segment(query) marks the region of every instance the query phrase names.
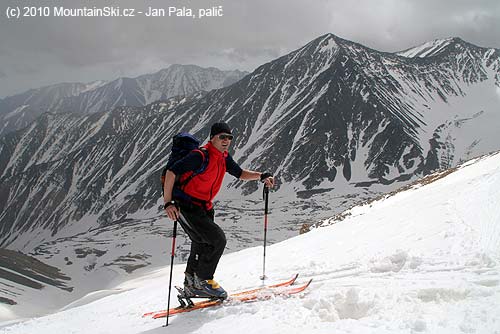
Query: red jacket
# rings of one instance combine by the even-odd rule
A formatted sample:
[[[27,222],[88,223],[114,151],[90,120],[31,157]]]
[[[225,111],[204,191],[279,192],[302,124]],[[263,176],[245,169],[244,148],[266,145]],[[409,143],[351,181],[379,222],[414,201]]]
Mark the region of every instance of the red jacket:
[[[218,193],[221,187],[226,171],[226,159],[228,155],[228,151],[221,152],[209,142],[203,146],[208,152],[209,158],[208,156],[209,161],[206,169],[204,172],[193,177],[183,189],[183,192],[194,198],[207,202],[207,209],[211,209],[213,206],[212,201]],[[181,182],[188,177],[190,173],[187,173],[188,175],[183,175]]]

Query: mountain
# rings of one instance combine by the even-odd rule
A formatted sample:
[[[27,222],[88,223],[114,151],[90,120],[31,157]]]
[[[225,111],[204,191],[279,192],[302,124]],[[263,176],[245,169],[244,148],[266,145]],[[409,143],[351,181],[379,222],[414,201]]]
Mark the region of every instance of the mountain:
[[[227,86],[239,80],[248,73],[239,71],[224,71],[214,68],[203,68],[193,65],[174,65],[155,73],[140,76],[136,78],[120,78],[110,82],[100,81],[88,84],[74,83],[65,83],[31,90],[21,94],[5,98],[0,106],[0,136],[15,130],[23,128],[44,112],[60,113],[69,112],[80,114],[111,110],[119,106],[144,106],[158,100],[165,99],[179,95],[188,95],[201,90],[206,91]]]
[[[208,333],[233,334],[236,327],[248,333],[423,333],[495,333],[499,330],[500,298],[500,235],[498,203],[500,199],[500,153],[473,160],[451,171],[431,175],[405,190],[364,205],[355,207],[344,213],[345,220],[330,219],[317,229],[267,248],[266,268],[267,284],[289,278],[295,273],[299,273],[298,283],[313,279],[308,289],[300,295],[288,298],[278,297],[251,303],[237,303],[170,317],[168,330],[164,328],[165,319],[141,318],[145,312],[164,309],[167,305],[169,266],[146,272],[137,278],[96,291],[47,316],[3,324],[3,330],[10,334],[88,333],[90,324],[94,333]],[[215,278],[226,290],[234,292],[262,285],[262,247],[255,247],[222,256]],[[173,284],[180,284],[183,278],[184,263],[173,267]],[[26,315],[31,316],[24,307],[11,307],[11,317]],[[178,303],[173,292],[170,305],[174,308]]]
[[[166,162],[173,135],[179,131],[190,131],[203,140],[208,138],[210,123],[223,119],[229,122],[236,135],[231,150],[235,159],[245,168],[273,172],[277,179],[277,189],[271,193],[271,210],[268,240],[272,243],[297,235],[300,225],[335,215],[355,204],[394,190],[436,170],[447,169],[473,157],[500,149],[499,124],[500,50],[478,47],[454,38],[435,55],[416,57],[380,52],[329,34],[317,38],[298,50],[261,66],[241,80],[228,87],[183,98],[179,97],[153,103],[143,107],[126,107],[85,115],[71,113],[45,114],[28,127],[5,136],[0,142],[0,245],[5,248],[22,251],[58,268],[70,266],[77,275],[79,270],[124,272],[123,259],[139,267],[159,265],[167,261],[164,239],[156,236],[170,236],[171,226],[162,211],[159,172]],[[258,182],[241,182],[228,177],[217,204],[217,220],[228,234],[228,247],[231,251],[262,243],[262,201]],[[189,244],[180,236],[181,260],[189,250]],[[74,251],[79,248],[85,239],[85,257]]]
[[[199,91],[208,91],[228,86],[244,77],[248,73],[239,71],[224,71],[214,68],[203,68],[193,65],[174,65],[153,74],[143,75],[133,79],[129,78],[121,78],[108,83],[99,88],[65,100],[55,112],[73,111],[90,113],[114,109],[118,106],[144,106],[158,100],[164,100],[174,96],[183,96],[192,94]]]
[[[36,89],[31,89],[26,92],[12,96],[7,97],[0,101],[0,136],[13,131],[23,128],[35,120],[41,113],[51,110],[57,110],[64,99],[78,95],[97,88],[106,83],[102,81],[97,81],[89,84],[79,83],[62,83],[48,86]]]

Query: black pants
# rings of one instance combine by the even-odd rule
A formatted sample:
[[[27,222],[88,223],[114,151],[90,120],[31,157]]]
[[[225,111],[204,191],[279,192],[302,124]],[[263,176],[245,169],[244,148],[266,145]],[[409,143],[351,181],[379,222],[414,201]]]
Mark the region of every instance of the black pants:
[[[226,237],[223,231],[214,221],[214,210],[208,211],[194,204],[181,202],[179,203],[180,211],[180,217],[179,222],[180,224],[191,240],[191,251],[187,262],[186,273],[192,274],[196,273],[199,278],[205,280],[213,279],[216,268],[225,248],[226,242]]]

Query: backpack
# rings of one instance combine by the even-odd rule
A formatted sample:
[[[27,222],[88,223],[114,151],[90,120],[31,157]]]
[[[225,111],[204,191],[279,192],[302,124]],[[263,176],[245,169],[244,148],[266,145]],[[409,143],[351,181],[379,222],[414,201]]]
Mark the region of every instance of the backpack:
[[[188,178],[181,183],[180,180],[181,175],[177,175],[174,187],[180,188],[184,186],[195,176],[204,172],[208,165],[208,153],[206,149],[200,147],[200,141],[195,137],[189,133],[185,132],[177,133],[173,138],[171,152],[168,160],[166,166],[162,169],[161,179],[162,195],[166,172],[178,161],[187,156],[190,152],[194,150],[198,150],[202,153],[203,161],[199,169],[195,170]]]

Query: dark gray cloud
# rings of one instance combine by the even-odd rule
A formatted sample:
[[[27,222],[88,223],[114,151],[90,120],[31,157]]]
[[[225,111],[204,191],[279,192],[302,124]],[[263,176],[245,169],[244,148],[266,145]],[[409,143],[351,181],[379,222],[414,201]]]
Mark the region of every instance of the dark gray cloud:
[[[458,36],[476,45],[500,48],[500,0],[386,0],[316,1],[282,0],[192,0],[99,1],[79,0],[68,2],[42,0],[32,1],[30,5],[40,7],[64,6],[68,8],[113,6],[144,11],[150,6],[157,8],[181,7],[185,6],[194,9],[222,6],[224,16],[204,19],[195,19],[183,17],[83,18],[40,17],[9,20],[4,16],[7,6],[27,5],[29,1],[23,2],[11,0],[0,4],[0,67],[9,80],[0,80],[0,97],[43,85],[66,81],[89,81],[136,75],[153,72],[174,63],[214,66],[223,69],[239,69],[251,71],[256,67],[291,51],[319,36],[330,32],[381,51],[398,51],[434,39]]]

